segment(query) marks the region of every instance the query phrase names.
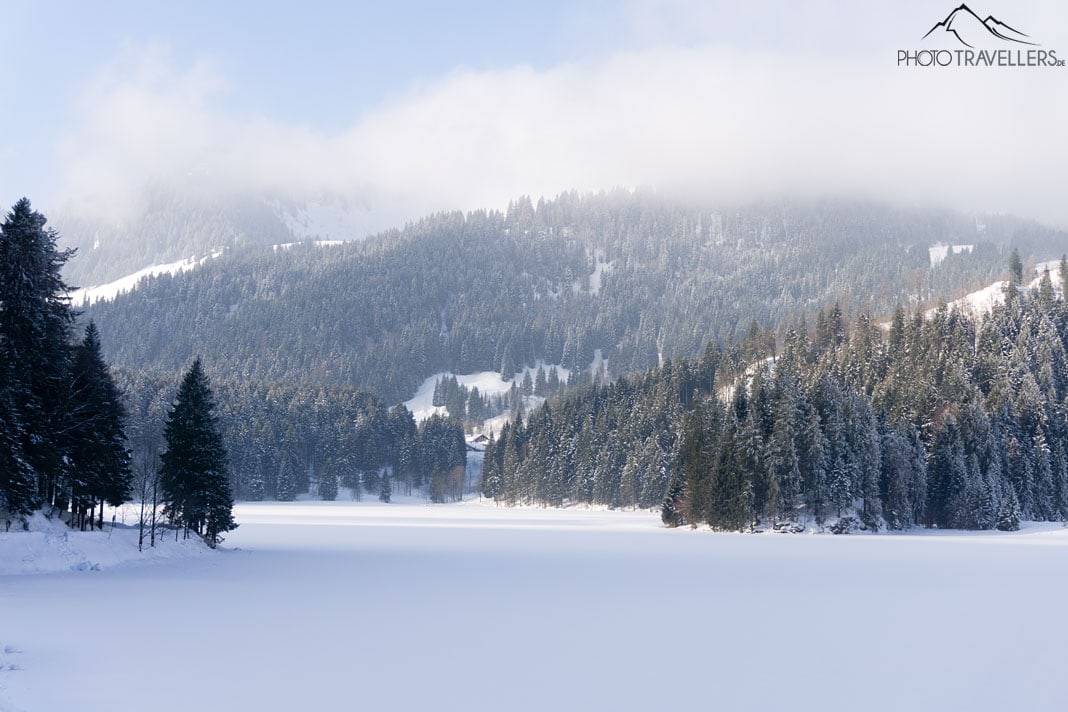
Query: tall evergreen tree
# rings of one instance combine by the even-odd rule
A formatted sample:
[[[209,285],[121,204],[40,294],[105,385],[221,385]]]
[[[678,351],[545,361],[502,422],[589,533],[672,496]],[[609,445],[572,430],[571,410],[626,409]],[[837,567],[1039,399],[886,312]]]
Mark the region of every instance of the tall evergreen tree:
[[[119,506],[130,498],[132,487],[130,456],[125,446],[124,422],[126,414],[119,391],[102,356],[98,329],[91,321],[86,328],[83,341],[75,347],[70,372],[70,383],[67,407],[67,425],[68,456],[65,494],[72,506],[72,511],[82,519],[83,528],[85,513],[91,513],[95,503]]]
[[[183,379],[166,422],[164,432],[167,448],[161,457],[160,479],[166,511],[174,523],[202,534],[211,547],[219,543],[221,534],[236,527],[232,514],[233,499],[227,469],[227,458],[219,431],[213,393],[198,357]]]
[[[10,364],[6,359],[0,358],[0,511],[15,516],[28,514],[32,510],[35,503],[37,487],[33,469],[25,460],[22,445],[22,427],[13,402],[10,385],[13,381]],[[10,526],[11,520],[7,519],[2,523],[5,529]],[[0,353],[4,352],[0,344]],[[0,335],[0,343],[4,337]]]
[[[63,408],[67,382],[66,375],[70,357],[70,335],[74,316],[60,270],[73,252],[58,250],[56,232],[45,227],[47,218],[32,209],[30,201],[24,198],[16,203],[0,228],[0,360],[11,365],[6,389],[12,411],[11,420],[20,427],[8,426],[8,436],[17,435],[19,442],[17,458],[33,471],[36,479],[34,492],[26,493],[23,465],[16,468],[18,472],[7,476],[18,480],[7,506],[24,513],[40,504],[54,502],[63,472],[65,439],[61,435],[64,424]]]
[[[380,501],[387,504],[391,502],[392,492],[393,492],[392,483],[392,476],[388,473],[384,473],[381,477],[379,483],[379,488],[378,497]]]
[[[1023,265],[1017,248],[1014,248],[1010,256],[1009,263],[1009,272],[1010,282],[1016,285],[1022,284],[1023,280]]]
[[[276,501],[294,501],[297,493],[296,475],[293,466],[289,457],[283,455],[279,460],[278,474],[276,482],[275,497]]]
[[[326,501],[332,501],[336,500],[338,492],[338,480],[335,472],[332,469],[324,471],[320,474],[319,485],[319,495],[321,500]]]

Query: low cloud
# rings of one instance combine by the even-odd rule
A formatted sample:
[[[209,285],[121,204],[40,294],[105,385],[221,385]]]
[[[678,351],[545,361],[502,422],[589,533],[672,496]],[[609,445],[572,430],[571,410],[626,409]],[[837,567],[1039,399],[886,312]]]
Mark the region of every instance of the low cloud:
[[[550,196],[564,190],[643,186],[718,201],[778,196],[853,195],[907,203],[940,203],[967,210],[1017,213],[1068,225],[1068,204],[1063,199],[1068,150],[1062,117],[1068,116],[1067,69],[946,69],[898,68],[890,44],[881,52],[827,56],[812,52],[772,53],[721,44],[652,46],[538,70],[522,66],[493,71],[458,71],[407,89],[337,132],[327,132],[228,109],[225,73],[211,65],[176,66],[159,50],[128,52],[86,88],[77,107],[77,125],[62,142],[63,195],[86,206],[136,195],[143,185],[179,181],[191,189],[211,192],[256,191],[302,196],[329,193],[355,198],[384,220],[399,221],[439,209],[501,207],[517,195]]]

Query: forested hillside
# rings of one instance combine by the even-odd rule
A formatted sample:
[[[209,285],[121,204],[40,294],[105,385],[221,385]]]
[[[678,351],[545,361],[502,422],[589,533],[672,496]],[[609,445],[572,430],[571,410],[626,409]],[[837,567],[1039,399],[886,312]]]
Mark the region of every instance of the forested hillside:
[[[727,370],[721,349],[711,344],[702,360],[673,362],[637,378],[589,388],[547,403],[523,421],[512,422],[486,452],[483,492],[504,502],[597,503],[614,507],[662,505],[663,520],[671,526],[707,524],[724,530],[828,524],[834,531],[922,526],[974,529],[1016,529],[1021,519],[1056,520],[1068,518],[1068,308],[1047,274],[1030,294],[1017,287],[1021,274],[1017,263],[1003,304],[982,320],[943,306],[928,317],[899,308],[884,329],[865,312],[848,324],[837,306],[820,313],[813,329],[802,320],[789,327],[778,355],[751,350],[755,366],[741,375]]]
[[[109,282],[152,265],[168,263],[189,258],[201,258],[227,248],[285,243],[293,239],[291,231],[271,206],[262,200],[209,200],[190,196],[171,190],[149,190],[130,208],[96,214],[70,210],[53,215],[51,222],[59,230],[61,246],[76,250],[77,258],[67,264],[64,275],[68,283],[77,287],[89,287]]]
[[[584,383],[597,354],[604,381],[701,355],[708,343],[718,344],[720,378],[738,374],[760,353],[771,355],[782,326],[837,302],[841,319],[890,313],[897,304],[916,305],[937,297],[953,297],[1001,276],[1010,244],[1027,258],[1049,259],[1066,236],[1011,217],[977,219],[946,212],[903,210],[868,203],[764,204],[726,209],[681,204],[647,192],[588,195],[566,194],[547,202],[515,201],[506,212],[443,213],[359,242],[322,247],[308,243],[276,250],[271,225],[188,273],[150,278],[132,293],[86,309],[106,337],[102,342],[131,401],[131,427],[137,444],[140,422],[157,422],[172,385],[198,354],[220,394],[220,422],[232,462],[233,489],[239,498],[288,498],[309,490],[330,498],[338,483],[377,497],[393,486],[429,485],[436,500],[456,496],[462,452],[458,445],[460,420],[435,421],[427,434],[390,406],[411,397],[422,380],[438,372],[496,371],[507,377],[539,361],[569,369],[571,387]],[[653,448],[643,436],[637,453],[668,472],[675,435],[664,429]],[[619,500],[653,506],[661,501],[666,479]],[[928,248],[935,244],[967,244],[975,247],[932,265]],[[448,411],[459,419],[486,411],[487,402],[461,407],[451,392]],[[606,472],[623,467],[627,447],[598,464]],[[615,502],[615,495],[593,494],[592,478],[583,497]],[[204,230],[222,223],[205,213]],[[689,399],[690,384],[678,396]]]
[[[1065,235],[1009,218],[989,219],[979,228],[974,219],[948,213],[899,210],[873,204],[761,205],[729,210],[697,209],[648,194],[619,193],[581,197],[569,193],[549,202],[516,201],[507,212],[444,213],[358,243],[332,247],[238,249],[187,274],[156,277],[130,295],[92,307],[88,313],[110,337],[106,342],[112,362],[129,370],[176,374],[196,352],[213,364],[235,364],[234,375],[249,380],[367,388],[392,403],[409,398],[423,378],[437,372],[494,370],[510,375],[537,360],[585,370],[600,349],[613,376],[655,367],[662,359],[698,356],[709,340],[724,344],[744,338],[753,321],[770,328],[838,301],[847,316],[865,311],[887,315],[895,305],[953,296],[991,281],[1001,273],[1007,244],[1046,260],[1065,244]],[[927,247],[938,242],[975,244],[975,249],[931,266]]]

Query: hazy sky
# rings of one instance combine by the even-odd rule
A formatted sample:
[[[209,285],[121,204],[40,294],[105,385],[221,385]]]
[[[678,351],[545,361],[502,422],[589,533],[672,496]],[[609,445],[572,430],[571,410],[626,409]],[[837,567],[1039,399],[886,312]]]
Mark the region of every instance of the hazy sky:
[[[500,3],[141,2],[5,0],[0,45],[0,202],[9,205],[23,193],[45,207],[73,200],[84,206],[121,205],[144,184],[175,181],[204,190],[263,190],[305,195],[327,192],[352,196],[394,220],[446,208],[503,207],[512,196],[640,185],[716,199],[801,195],[860,195],[896,201],[942,203],[969,210],[1010,211],[1068,225],[1068,69],[897,68],[897,50],[940,47],[945,42],[920,41],[923,34],[952,10],[954,2],[693,2],[681,1]],[[981,16],[993,14],[1068,60],[1068,4],[977,0],[969,4]]]

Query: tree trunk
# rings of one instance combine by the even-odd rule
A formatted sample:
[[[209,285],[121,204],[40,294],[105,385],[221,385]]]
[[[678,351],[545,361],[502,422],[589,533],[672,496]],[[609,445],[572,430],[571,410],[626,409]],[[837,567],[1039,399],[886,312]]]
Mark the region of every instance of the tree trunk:
[[[157,519],[158,497],[158,480],[154,479],[152,487],[152,501],[150,539],[150,547],[154,548],[155,544]]]
[[[138,546],[139,552],[143,551],[143,545],[145,525],[145,510],[146,506],[145,501],[145,493],[142,488],[139,521],[139,539]]]

